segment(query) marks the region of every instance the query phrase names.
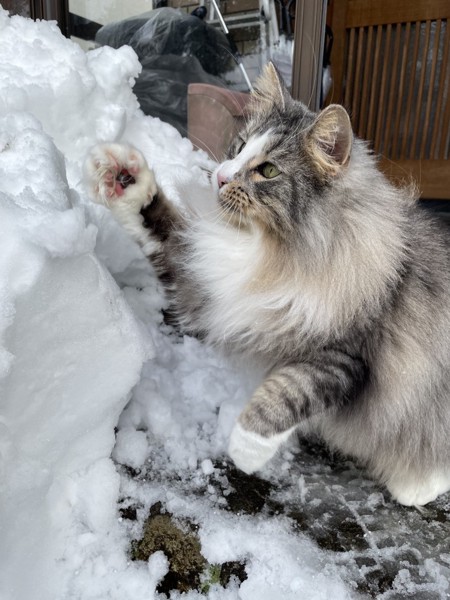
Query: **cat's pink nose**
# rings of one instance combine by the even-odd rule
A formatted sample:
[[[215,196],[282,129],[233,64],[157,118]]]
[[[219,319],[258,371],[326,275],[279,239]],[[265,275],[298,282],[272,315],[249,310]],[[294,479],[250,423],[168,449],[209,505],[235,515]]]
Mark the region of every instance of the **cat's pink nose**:
[[[223,186],[230,181],[230,178],[225,175],[220,171],[217,174],[217,178],[219,190]]]

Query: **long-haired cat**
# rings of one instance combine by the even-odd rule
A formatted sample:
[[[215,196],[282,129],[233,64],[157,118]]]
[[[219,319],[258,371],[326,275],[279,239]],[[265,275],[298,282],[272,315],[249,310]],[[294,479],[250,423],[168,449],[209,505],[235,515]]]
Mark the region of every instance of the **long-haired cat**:
[[[265,365],[268,374],[239,417],[231,436],[229,452],[237,466],[249,474],[261,468],[296,428],[317,431],[330,447],[359,459],[402,505],[424,505],[450,489],[450,259],[444,231],[417,206],[412,189],[395,189],[379,171],[364,142],[354,137],[348,115],[342,107],[333,104],[316,114],[291,98],[273,66],[269,64],[255,88],[251,117],[232,145],[228,158],[213,172],[211,202],[217,204],[221,214],[181,214],[165,198],[141,154],[129,146],[110,144],[94,147],[86,163],[86,178],[95,201],[105,204],[142,247],[168,285],[173,307],[182,326],[206,341],[254,357]]]

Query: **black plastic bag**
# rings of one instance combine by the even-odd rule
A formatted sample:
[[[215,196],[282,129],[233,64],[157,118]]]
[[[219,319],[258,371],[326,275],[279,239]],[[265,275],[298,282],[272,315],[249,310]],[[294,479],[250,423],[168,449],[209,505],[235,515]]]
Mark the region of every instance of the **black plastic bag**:
[[[229,43],[225,35],[200,19],[171,8],[162,8],[122,21],[106,25],[97,32],[96,43],[117,48],[123,45],[129,45],[135,50],[143,67],[143,71],[136,82],[134,90],[144,113],[161,118],[176,127],[183,136],[187,133],[187,90],[189,83],[208,83],[216,85],[225,85],[218,76],[233,67],[233,59]]]

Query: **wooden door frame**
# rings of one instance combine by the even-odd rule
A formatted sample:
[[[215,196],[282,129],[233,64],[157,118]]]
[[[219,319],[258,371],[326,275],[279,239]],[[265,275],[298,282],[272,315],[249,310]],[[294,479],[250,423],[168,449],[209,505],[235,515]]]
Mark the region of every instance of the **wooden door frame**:
[[[352,71],[348,75],[347,88],[344,80],[346,76],[346,61],[356,61],[356,73],[360,74],[365,67],[363,59],[358,57],[360,52],[359,43],[352,43],[358,34],[370,28],[394,28],[399,23],[415,25],[436,20],[446,20],[446,49],[443,53],[441,72],[444,68],[449,45],[450,7],[448,0],[419,1],[399,0],[395,2],[388,0],[335,0],[332,4],[331,22],[334,36],[333,52],[331,57],[333,85],[325,103],[341,103],[349,110],[355,123],[355,131],[359,131],[357,114],[360,109],[356,95],[351,101],[353,91],[345,94],[345,90],[352,90]],[[430,156],[422,155],[414,157],[402,152],[395,152],[394,156],[380,156],[380,166],[386,175],[395,182],[402,183],[415,179],[423,197],[430,199],[450,199],[450,161],[443,148],[446,140],[440,142],[442,152]],[[446,111],[441,118],[444,131],[448,130],[450,120],[448,102],[446,107],[439,108]],[[428,131],[429,114],[413,128],[422,127],[422,131]],[[398,64],[399,51],[392,59],[394,65]],[[377,135],[374,139],[369,132],[369,136],[377,147]],[[402,83],[399,82],[398,94],[402,93]],[[396,128],[395,135],[406,134]],[[389,111],[385,118],[393,118]],[[376,105],[378,98],[370,100]],[[383,61],[390,60],[389,56]],[[360,134],[365,137],[365,133]]]
[[[69,19],[68,0],[30,0],[30,8],[31,18],[34,19],[56,20],[61,31],[67,38],[69,35]]]
[[[322,79],[322,71],[327,5],[327,0],[297,0],[294,37],[294,49],[292,73],[292,82],[291,93],[294,98],[303,102],[312,110],[317,111],[320,107],[320,102]]]

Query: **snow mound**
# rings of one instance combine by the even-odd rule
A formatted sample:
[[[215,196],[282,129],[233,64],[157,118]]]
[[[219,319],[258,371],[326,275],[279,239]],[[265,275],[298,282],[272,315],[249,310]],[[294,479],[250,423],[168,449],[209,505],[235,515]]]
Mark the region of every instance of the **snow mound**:
[[[61,97],[57,91],[85,59],[75,46],[63,38],[54,25],[42,22],[36,24],[19,18],[7,19],[3,10],[0,15],[1,62],[0,95],[0,354],[0,564],[1,598],[38,598],[65,597],[68,582],[90,552],[102,553],[116,526],[119,477],[110,456],[114,443],[114,427],[139,377],[143,361],[153,355],[151,340],[143,336],[142,330],[114,280],[95,255],[96,229],[67,182],[64,158],[50,137],[59,138],[61,147],[70,147],[70,137],[82,134],[81,129],[64,127],[68,121],[82,123],[82,106],[93,97],[79,91],[68,107],[66,94]],[[86,90],[102,90],[91,73]],[[60,80],[54,75],[64,66]]]

